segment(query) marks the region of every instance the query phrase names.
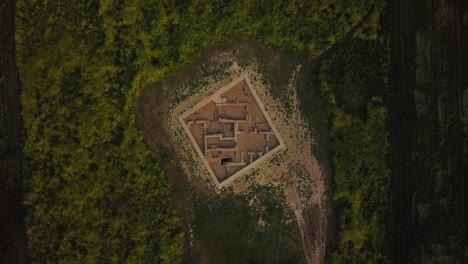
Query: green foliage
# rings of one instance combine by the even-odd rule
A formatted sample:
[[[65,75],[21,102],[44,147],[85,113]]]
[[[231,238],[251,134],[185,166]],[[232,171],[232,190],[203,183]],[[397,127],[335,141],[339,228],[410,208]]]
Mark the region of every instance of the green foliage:
[[[26,137],[25,148],[30,176],[25,203],[29,212],[27,224],[30,251],[33,262],[93,263],[112,262],[157,263],[173,263],[181,260],[183,235],[179,231],[179,219],[171,197],[166,177],[142,142],[142,137],[135,127],[134,105],[136,95],[145,85],[159,80],[180,69],[203,52],[227,39],[243,35],[254,36],[263,41],[283,48],[304,50],[313,56],[320,54],[361,21],[375,1],[354,0],[350,2],[336,1],[317,2],[305,1],[239,1],[203,0],[187,1],[155,0],[117,1],[111,0],[71,1],[17,0],[16,35],[18,62],[23,90],[22,97],[23,115]]]
[[[97,3],[78,1],[63,4],[47,3],[32,5],[27,1],[18,1],[17,34],[19,68],[23,85],[22,103],[27,137],[25,147],[31,178],[28,182],[29,189],[26,199],[28,210],[27,229],[31,257],[34,262],[92,263],[119,262],[142,263],[171,263],[178,262],[182,253],[183,234],[178,231],[179,221],[165,176],[142,141],[141,135],[136,129],[133,109],[128,106],[131,88],[136,68],[132,41],[119,38],[120,34],[103,37],[106,17],[99,19]],[[126,26],[118,26],[115,31],[124,31]]]
[[[237,195],[229,191],[214,197],[201,197],[197,199],[194,215],[195,237],[205,247],[201,250],[210,252],[215,258],[219,258],[218,262],[225,263],[304,263],[301,247],[297,243],[300,239],[300,235],[294,222],[292,213],[285,204],[286,202],[284,195],[278,190],[273,187],[263,186],[252,187],[248,195]]]
[[[372,8],[368,14],[366,19],[363,22],[357,29],[354,34],[355,38],[366,40],[376,40],[379,38],[381,30],[381,21],[382,14],[386,12],[387,6],[387,1],[374,1]]]
[[[334,198],[337,202],[339,219],[338,234],[338,246],[331,259],[331,263],[388,263],[387,237],[388,229],[386,219],[389,210],[388,197],[390,175],[387,163],[388,145],[388,134],[386,126],[387,113],[381,97],[375,96],[385,90],[386,63],[381,62],[387,57],[377,49],[381,43],[358,40],[353,40],[351,45],[344,47],[330,58],[322,68],[320,76],[323,95],[327,98],[329,108],[332,115],[333,165],[336,188]],[[349,97],[359,98],[366,107],[357,113],[350,105]],[[341,80],[336,78],[342,74]]]
[[[337,106],[341,108],[345,111],[354,114],[361,114],[366,112],[366,102],[373,96],[381,96],[385,93],[386,80],[382,77],[386,75],[386,64],[388,60],[388,49],[384,41],[380,40],[369,40],[351,39],[347,44],[340,49],[330,58],[328,63],[325,64],[324,69],[327,73],[327,85],[332,86]]]

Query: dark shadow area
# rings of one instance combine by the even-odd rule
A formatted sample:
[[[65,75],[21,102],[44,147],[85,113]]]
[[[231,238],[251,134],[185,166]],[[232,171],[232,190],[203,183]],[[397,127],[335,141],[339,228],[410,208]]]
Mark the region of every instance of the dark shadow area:
[[[221,161],[221,165],[225,165],[225,164],[233,161],[233,159],[231,158],[222,158]]]
[[[25,212],[22,204],[23,200],[22,145],[22,137],[23,133],[21,117],[20,94],[20,88],[15,58],[14,20],[15,10],[15,0],[1,0],[0,5],[1,18],[0,25],[0,106],[0,216],[0,262],[5,264],[12,263],[19,264],[28,262],[24,222]]]
[[[394,263],[467,263],[468,258],[466,213],[468,209],[466,201],[468,152],[466,145],[467,138],[466,121],[467,114],[468,60],[468,2],[461,0],[447,1],[419,0],[417,1],[389,1],[388,24],[390,36],[392,60],[390,67],[388,108],[389,106],[390,161],[392,174],[393,234],[392,238]]]

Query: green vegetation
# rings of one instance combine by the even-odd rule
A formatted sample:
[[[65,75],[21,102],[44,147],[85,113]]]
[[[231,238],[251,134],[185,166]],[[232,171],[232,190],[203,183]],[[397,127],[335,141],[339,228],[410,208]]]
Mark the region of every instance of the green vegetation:
[[[299,97],[301,110],[307,121],[314,139],[313,146],[314,155],[315,155],[321,165],[326,168],[330,168],[331,147],[330,142],[330,115],[327,103],[322,96],[318,71],[319,71],[318,67],[314,67],[309,64],[305,64],[301,70],[300,74],[297,81],[297,93],[301,95]]]
[[[98,11],[98,3],[78,1],[59,3],[52,2],[32,4],[28,1],[18,1],[17,31],[18,61],[23,87],[23,115],[27,135],[25,148],[31,177],[27,184],[29,189],[26,200],[29,211],[27,230],[31,257],[34,262],[91,263],[124,262],[137,263],[173,263],[179,261],[182,253],[183,234],[179,230],[179,221],[175,207],[172,201],[166,177],[143,142],[135,124],[133,109],[134,94],[132,90],[142,58],[149,58],[136,53],[144,51],[135,47],[141,44],[127,27],[131,16],[124,16],[123,7],[102,4]],[[151,74],[158,75],[161,71],[155,71]],[[139,37],[151,35],[147,33]]]
[[[297,229],[292,211],[286,209],[286,201],[281,191],[276,188],[267,186],[255,186],[250,189],[248,195],[236,195],[230,191],[226,191],[214,197],[197,197],[194,216],[195,238],[202,247],[201,251],[209,251],[213,263],[304,263],[302,250],[299,243],[300,235]]]
[[[82,1],[74,0],[63,2],[18,0],[16,23],[17,58],[21,78],[23,114],[26,135],[25,146],[28,173],[26,205],[29,213],[26,221],[30,252],[33,262],[92,263],[120,262],[141,263],[172,263],[180,261],[183,241],[178,215],[172,200],[166,176],[144,144],[135,124],[134,105],[136,95],[144,86],[168,76],[191,62],[204,51],[230,38],[246,35],[255,37],[266,43],[288,49],[304,50],[312,56],[318,55],[340,39],[363,19],[375,1],[356,0],[351,2],[333,1],[320,2],[297,1],[221,1],[202,0],[196,1],[120,1],[106,0]],[[374,22],[381,9],[374,7],[370,16]],[[370,23],[367,28],[375,29],[378,23]],[[254,236],[264,236],[262,232],[252,232]],[[272,241],[274,236],[268,235],[265,241]]]
[[[344,46],[329,59],[323,66],[320,73],[322,91],[328,102],[328,107],[332,115],[333,165],[336,188],[334,198],[337,202],[338,228],[338,245],[336,251],[332,253],[332,263],[385,263],[389,261],[387,239],[388,230],[387,221],[389,210],[389,185],[390,177],[387,163],[388,145],[386,121],[387,112],[381,96],[385,92],[387,71],[387,55],[384,41],[366,41],[354,39],[348,45]]]

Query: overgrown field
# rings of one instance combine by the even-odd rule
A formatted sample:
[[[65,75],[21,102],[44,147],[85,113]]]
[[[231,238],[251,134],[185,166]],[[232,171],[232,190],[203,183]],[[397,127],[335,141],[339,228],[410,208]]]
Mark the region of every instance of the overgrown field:
[[[31,258],[34,262],[95,263],[119,262],[142,263],[172,263],[180,261],[184,236],[165,173],[142,141],[142,137],[135,125],[134,105],[136,94],[144,87],[178,71],[210,48],[226,40],[247,34],[263,42],[286,49],[304,50],[311,56],[316,56],[339,40],[367,15],[368,19],[357,32],[360,37],[374,39],[379,26],[378,21],[383,4],[379,1],[354,0],[345,4],[341,1],[312,2],[292,1],[233,1],[142,1],[33,1],[17,0],[16,29],[17,57],[22,87],[22,100],[28,175],[26,204],[28,212],[27,233]],[[365,128],[370,120],[379,128],[385,113],[375,98],[369,106],[370,117],[356,122]],[[367,234],[352,233],[362,246],[368,236],[375,237],[372,225]],[[366,168],[373,177],[381,165],[378,161],[369,161]],[[373,128],[369,128],[369,143],[378,140],[374,135]],[[338,251],[343,255],[354,252]]]
[[[390,211],[389,200],[389,188],[390,176],[387,162],[388,148],[387,112],[384,100],[387,85],[386,81],[388,73],[388,48],[386,40],[382,38],[377,40],[352,40],[336,52],[322,65],[320,73],[320,83],[323,95],[328,102],[328,108],[331,115],[332,161],[335,186],[334,201],[336,201],[337,229],[338,236],[337,247],[331,256],[331,263],[389,263],[388,239]]]

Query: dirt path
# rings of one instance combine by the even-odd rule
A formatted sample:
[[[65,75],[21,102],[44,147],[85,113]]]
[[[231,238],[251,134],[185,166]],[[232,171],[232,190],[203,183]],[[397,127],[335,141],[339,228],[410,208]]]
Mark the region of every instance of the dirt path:
[[[287,188],[288,200],[293,208],[302,238],[302,246],[307,263],[324,263],[325,259],[327,238],[327,223],[326,188],[324,176],[315,156],[313,155],[312,142],[312,136],[304,119],[302,118],[299,107],[299,100],[295,89],[298,75],[303,65],[298,65],[292,75],[290,80],[289,87],[290,101],[293,107],[291,123],[288,128],[282,124],[282,128],[293,134],[292,139],[289,143],[288,151],[293,153],[289,161],[289,166],[303,172],[305,177],[304,178],[298,177],[298,181]],[[301,127],[298,131],[289,131],[291,125],[296,128]],[[310,193],[304,190],[312,190]],[[310,210],[314,214],[311,217]]]

